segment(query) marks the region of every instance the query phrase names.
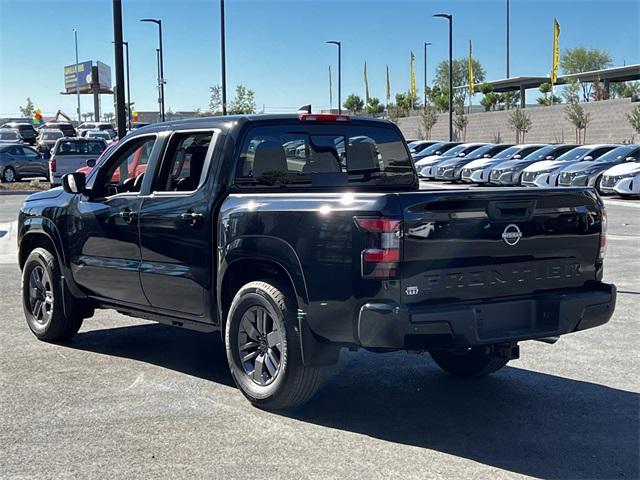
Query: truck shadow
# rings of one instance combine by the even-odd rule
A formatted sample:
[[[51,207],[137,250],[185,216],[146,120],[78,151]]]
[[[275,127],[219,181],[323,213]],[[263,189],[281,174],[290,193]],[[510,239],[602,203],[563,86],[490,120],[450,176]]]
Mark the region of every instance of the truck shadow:
[[[339,367],[316,397],[303,407],[283,415],[301,421],[458,456],[490,466],[540,478],[638,478],[640,474],[640,396],[634,393],[591,383],[510,367],[484,379],[458,380],[441,374],[428,356],[415,356],[398,353],[380,355],[359,352],[343,354]],[[146,362],[229,386],[233,384],[226,362],[224,348],[219,336],[186,331],[154,324],[82,332],[67,346],[74,348]],[[238,402],[244,401],[238,392]]]

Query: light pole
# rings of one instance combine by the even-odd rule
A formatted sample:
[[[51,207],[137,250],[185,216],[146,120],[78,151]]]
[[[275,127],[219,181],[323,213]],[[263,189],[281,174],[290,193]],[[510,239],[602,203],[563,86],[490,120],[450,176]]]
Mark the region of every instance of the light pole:
[[[449,25],[449,93],[448,91],[449,98],[449,141],[453,141],[453,71],[453,66],[452,64],[453,60],[452,56],[453,47],[452,24],[452,14],[439,13],[432,16],[448,19]]]
[[[506,0],[506,77],[510,79],[510,1]]]
[[[341,41],[327,41],[326,44],[335,44],[338,48],[338,113],[341,114],[341,110],[342,106],[341,101]]]
[[[76,90],[77,104],[78,126],[81,122],[81,113],[80,98],[79,85],[78,66],[79,68],[78,61],[79,63],[78,54],[78,45],[77,30],[73,29],[74,34],[75,48],[75,76]],[[95,120],[99,122],[99,119]]]
[[[121,92],[124,92],[124,71],[122,45],[123,40],[122,25],[122,9],[121,0],[113,0],[114,50],[116,77],[116,105],[117,127],[118,138],[121,139],[126,135],[126,130],[124,96]]]
[[[160,112],[161,121],[165,122],[165,107],[164,84],[165,84],[163,66],[163,55],[162,32],[162,23],[160,19],[155,19],[148,18],[139,20],[142,22],[153,23],[158,24],[159,32],[159,80]]]
[[[226,53],[225,30],[225,15],[224,0],[220,0],[220,23],[221,45],[221,73],[222,103],[222,114],[227,116],[227,99],[226,76]]]
[[[424,45],[424,100],[425,110],[426,112],[427,104],[427,90],[428,86],[427,81],[427,47],[432,44],[429,42],[425,42]]]
[[[131,112],[130,89],[130,81],[129,58],[129,41],[123,41],[122,43],[126,48],[126,74],[127,96],[127,103],[126,101],[127,109],[127,125],[129,130],[131,130]]]
[[[160,62],[160,49],[158,48],[156,49],[157,67],[157,71],[158,93],[158,99],[159,111],[158,120],[162,122],[162,103],[160,87],[161,83]]]

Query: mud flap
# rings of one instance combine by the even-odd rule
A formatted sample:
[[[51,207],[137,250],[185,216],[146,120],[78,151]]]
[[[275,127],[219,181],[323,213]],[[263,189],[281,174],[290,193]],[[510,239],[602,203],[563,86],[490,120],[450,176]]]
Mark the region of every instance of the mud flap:
[[[299,326],[299,333],[301,345],[301,350],[303,362],[305,366],[314,367],[320,367],[333,365],[337,363],[339,356],[340,346],[333,344],[325,343],[319,340],[310,328],[306,319],[306,312],[298,309],[297,314]]]

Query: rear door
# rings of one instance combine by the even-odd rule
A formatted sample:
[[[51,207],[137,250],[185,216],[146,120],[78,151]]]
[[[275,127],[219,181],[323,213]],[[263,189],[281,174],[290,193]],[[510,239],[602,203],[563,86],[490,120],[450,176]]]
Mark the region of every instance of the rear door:
[[[475,300],[534,293],[538,291],[578,287],[595,278],[595,265],[599,247],[600,218],[595,194],[587,191],[575,192],[502,190],[496,191],[467,191],[435,193],[400,193],[399,197],[404,213],[402,280],[403,303],[431,303]]]
[[[171,135],[160,166],[155,172],[150,194],[143,198],[140,214],[141,281],[144,292],[153,307],[196,317],[204,321],[210,321],[214,297],[210,295],[213,278],[213,256],[215,252],[211,211],[215,181],[205,182],[212,169],[214,149],[217,134],[215,130],[178,131]]]

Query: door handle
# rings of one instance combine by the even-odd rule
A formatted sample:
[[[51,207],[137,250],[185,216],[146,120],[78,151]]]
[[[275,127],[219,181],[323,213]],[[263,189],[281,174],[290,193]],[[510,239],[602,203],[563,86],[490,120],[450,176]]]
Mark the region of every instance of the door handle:
[[[193,211],[189,210],[189,211],[180,215],[180,219],[187,220],[191,226],[193,226],[200,220],[205,216],[201,213],[197,213]]]
[[[119,216],[123,219],[125,223],[129,224],[134,220],[137,218],[138,214],[130,209],[126,208],[126,209],[120,212],[119,211]]]

